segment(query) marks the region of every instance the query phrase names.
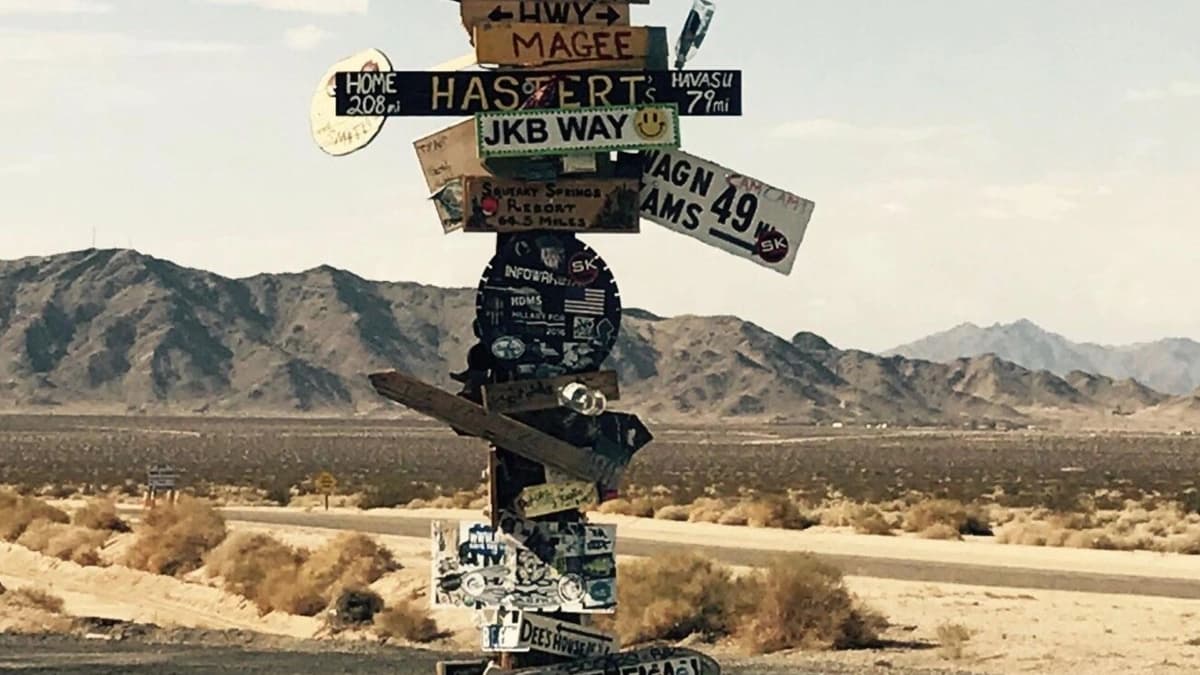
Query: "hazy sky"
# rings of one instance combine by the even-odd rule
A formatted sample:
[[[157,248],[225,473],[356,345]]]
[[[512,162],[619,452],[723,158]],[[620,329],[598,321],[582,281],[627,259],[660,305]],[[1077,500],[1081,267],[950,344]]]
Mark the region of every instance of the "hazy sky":
[[[744,69],[744,118],[683,118],[683,148],[816,201],[815,213],[791,276],[782,276],[645,221],[642,234],[585,236],[614,269],[625,303],[661,313],[739,314],[784,336],[810,329],[841,345],[879,350],[964,321],[989,323],[1025,317],[1076,339],[1118,343],[1180,334],[1200,338],[1200,39],[1200,3],[1192,1],[1012,0],[1008,2],[719,0],[713,29],[691,67]],[[369,278],[473,287],[490,255],[493,236],[441,233],[410,143],[456,121],[452,118],[391,118],[373,145],[349,157],[328,157],[311,141],[307,115],[311,94],[328,65],[366,47],[380,48],[399,69],[424,69],[470,51],[454,2],[447,0],[0,0],[0,259],[86,248],[96,227],[99,247],[124,246],[233,277],[333,264]],[[634,24],[666,26],[673,42],[691,0],[655,0],[633,9]]]

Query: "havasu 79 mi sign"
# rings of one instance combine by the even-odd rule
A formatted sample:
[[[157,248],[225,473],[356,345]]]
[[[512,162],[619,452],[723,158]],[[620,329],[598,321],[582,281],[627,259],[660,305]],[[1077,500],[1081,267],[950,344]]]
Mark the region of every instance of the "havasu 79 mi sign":
[[[602,152],[631,149],[677,148],[680,142],[678,108],[673,104],[653,104],[655,105],[553,110],[532,109],[506,112],[476,114],[476,134],[479,157],[562,155],[583,152]]]

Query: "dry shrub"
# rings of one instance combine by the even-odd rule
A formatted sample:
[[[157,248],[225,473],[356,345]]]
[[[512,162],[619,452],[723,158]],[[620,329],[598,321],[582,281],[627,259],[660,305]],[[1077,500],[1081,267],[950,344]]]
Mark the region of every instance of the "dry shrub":
[[[427,643],[441,637],[441,632],[428,610],[409,598],[386,608],[374,617],[374,630],[382,638],[396,638],[417,643]]]
[[[917,534],[920,538],[942,540],[961,540],[962,538],[958,529],[951,525],[946,523],[935,523]]]
[[[674,521],[687,521],[691,512],[691,507],[687,505],[669,505],[658,509],[654,514],[655,519]]]
[[[184,496],[175,504],[164,504],[146,511],[141,521],[135,529],[136,537],[126,554],[125,564],[136,569],[172,576],[182,576],[201,567],[205,554],[224,541],[227,532],[224,518],[206,502]]]
[[[967,507],[957,500],[943,499],[936,499],[916,503],[904,513],[903,526],[904,530],[910,532],[924,532],[939,524],[951,527],[960,534],[983,535],[993,535],[985,514],[977,506]]]
[[[722,517],[731,507],[730,502],[720,499],[704,497],[697,499],[691,504],[688,517],[688,522],[718,523]]]
[[[667,504],[657,504],[655,499],[648,497],[636,497],[631,499],[625,498],[619,498],[604,502],[597,509],[600,513],[623,515],[644,518],[652,518],[657,508]]]
[[[58,523],[68,523],[69,519],[66,513],[37,498],[19,495],[8,491],[0,491],[0,540],[15,542],[34,521],[43,520]]]
[[[965,656],[965,646],[972,636],[971,631],[963,625],[954,623],[943,623],[937,627],[937,634],[939,645],[939,653],[944,658],[952,660],[959,660]]]
[[[398,566],[389,550],[381,546],[371,538],[361,533],[348,532],[340,534],[315,551],[301,567],[301,583],[323,590],[325,599],[330,601],[346,588],[366,586],[376,581],[388,572],[396,570]]]
[[[755,572],[743,582],[741,592],[744,602],[741,620],[737,630],[738,641],[754,655],[798,647],[810,649],[861,648],[877,643],[879,633],[888,625],[881,615],[861,605],[845,586],[840,570],[806,553],[777,558],[764,570]]]
[[[777,496],[744,500],[735,506],[734,510],[739,512],[745,524],[751,527],[802,530],[818,524],[819,520],[813,518],[801,510],[799,506],[789,498]]]
[[[17,544],[49,556],[87,566],[97,566],[101,564],[99,551],[108,537],[108,532],[43,520],[37,520],[28,526],[16,542]]]
[[[72,521],[74,525],[95,530],[104,530],[114,532],[130,532],[129,524],[118,516],[115,503],[108,499],[91,500],[73,514]]]
[[[729,634],[733,627],[734,602],[737,596],[731,570],[712,559],[690,552],[675,552],[651,558],[641,559],[619,565],[618,610],[613,627],[624,645],[654,640],[679,640],[694,634],[708,640]],[[598,620],[601,625],[608,623],[606,618]]]
[[[3,605],[12,609],[33,609],[55,614],[61,613],[64,608],[64,601],[59,597],[38,589],[27,586],[3,593]]]
[[[878,508],[868,505],[855,505],[848,515],[849,521],[856,533],[871,535],[887,536],[892,534],[892,526]]]
[[[352,627],[357,627],[372,623],[375,616],[382,610],[384,605],[382,597],[377,593],[369,589],[347,589],[340,593],[328,613],[328,621],[335,630]]]

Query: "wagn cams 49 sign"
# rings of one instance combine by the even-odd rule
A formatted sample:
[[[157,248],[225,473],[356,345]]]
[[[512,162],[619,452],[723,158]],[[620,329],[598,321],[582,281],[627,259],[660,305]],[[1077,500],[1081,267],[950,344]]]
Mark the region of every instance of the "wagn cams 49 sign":
[[[660,148],[677,148],[680,143],[678,109],[676,104],[651,104],[647,105],[552,110],[532,109],[504,112],[479,113],[475,116],[479,157],[538,156]]]
[[[650,150],[642,153],[644,171],[642,184],[640,213],[642,217],[740,257],[746,258],[785,275],[790,273],[814,208],[813,202],[703,159],[678,150]]]

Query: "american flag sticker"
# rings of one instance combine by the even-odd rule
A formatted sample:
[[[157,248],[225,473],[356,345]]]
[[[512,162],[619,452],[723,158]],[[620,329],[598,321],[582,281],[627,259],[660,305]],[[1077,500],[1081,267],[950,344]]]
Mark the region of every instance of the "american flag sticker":
[[[567,289],[564,304],[564,312],[574,314],[598,316],[604,316],[607,295],[604,289]]]

